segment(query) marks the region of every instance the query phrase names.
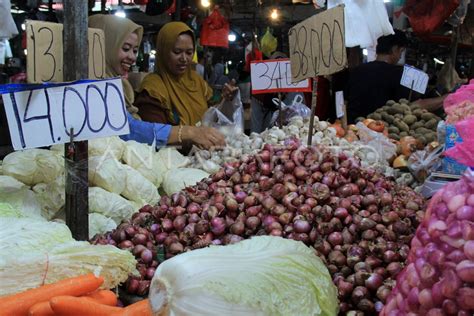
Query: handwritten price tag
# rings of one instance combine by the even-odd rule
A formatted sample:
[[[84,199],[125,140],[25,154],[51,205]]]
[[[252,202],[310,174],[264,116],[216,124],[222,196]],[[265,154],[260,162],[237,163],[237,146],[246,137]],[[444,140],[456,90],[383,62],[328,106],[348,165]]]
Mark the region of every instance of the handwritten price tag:
[[[315,15],[292,27],[289,32],[290,55],[292,76],[293,82],[297,82],[304,79],[319,76],[327,75],[335,73],[345,68],[347,64],[347,60],[345,44],[344,6],[339,6]]]
[[[25,85],[18,85],[4,86],[1,92],[5,108],[13,146],[15,150],[46,146],[68,142],[70,138],[70,128],[74,129],[74,140],[78,141],[107,136],[129,134],[129,128],[124,99],[121,78],[98,81],[78,82],[63,84]]]
[[[258,94],[280,92],[311,92],[311,85],[310,80],[306,79],[296,83],[292,83],[290,59],[278,59],[276,60],[255,61],[251,63],[251,72],[252,94]]]
[[[27,20],[26,26],[27,38],[27,79],[29,83],[58,82],[63,82],[63,25],[55,23]],[[105,40],[103,30],[90,28],[88,30],[89,58],[89,79],[101,79],[105,78]]]
[[[422,94],[426,93],[427,84],[428,86],[429,77],[426,73],[414,67],[408,65],[404,65],[404,70],[400,84],[404,86]]]

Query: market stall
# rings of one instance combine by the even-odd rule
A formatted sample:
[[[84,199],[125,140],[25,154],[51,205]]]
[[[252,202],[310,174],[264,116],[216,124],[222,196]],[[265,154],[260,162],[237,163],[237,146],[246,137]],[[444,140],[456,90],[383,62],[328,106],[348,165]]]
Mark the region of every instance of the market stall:
[[[211,8],[208,1],[129,1],[86,3],[63,1],[60,8],[49,2],[48,13],[63,11],[65,24],[37,21],[25,21],[28,51],[41,51],[48,45],[45,55],[28,55],[27,78],[30,84],[0,86],[12,151],[0,160],[0,315],[470,315],[474,313],[473,234],[472,120],[474,83],[454,76],[455,62],[448,71],[451,87],[443,102],[444,111],[432,112],[411,98],[388,101],[366,116],[348,123],[348,106],[341,91],[331,91],[336,120],[316,116],[319,107],[327,106],[317,82],[353,67],[349,47],[370,48],[379,38],[392,33],[392,14],[403,7],[401,3],[385,5],[383,1],[358,7],[347,1],[309,1],[281,1],[280,6],[257,3],[251,19],[240,4],[224,1]],[[147,16],[166,15],[167,19],[184,20],[202,37],[197,49],[214,61],[214,69],[203,63],[204,70],[224,69],[210,84],[220,92],[212,97],[216,104],[203,113],[199,125],[218,131],[226,141],[222,147],[170,146],[127,138],[133,129],[123,78],[106,78],[105,32],[98,28],[87,28],[87,11],[106,11],[109,4],[116,11],[135,11],[135,22],[144,24],[144,45],[137,44],[137,77],[143,79],[138,70],[149,71],[159,64],[159,47],[148,47],[158,25],[146,25]],[[248,132],[246,102],[254,106],[270,99],[273,106],[268,125],[262,132]],[[427,70],[405,66],[400,84],[420,95],[428,90]],[[233,53],[243,59],[235,84],[221,77],[230,77]],[[236,26],[250,33],[252,38],[234,46]],[[354,20],[363,23],[370,32],[355,31]],[[182,146],[183,128],[179,123],[176,136]],[[405,8],[409,17],[417,12],[409,2]],[[305,14],[285,15],[285,6]],[[368,14],[379,18],[377,25],[369,25]],[[12,8],[19,10],[24,5],[14,1]],[[446,51],[455,60],[458,52]],[[244,19],[252,30],[245,29]]]

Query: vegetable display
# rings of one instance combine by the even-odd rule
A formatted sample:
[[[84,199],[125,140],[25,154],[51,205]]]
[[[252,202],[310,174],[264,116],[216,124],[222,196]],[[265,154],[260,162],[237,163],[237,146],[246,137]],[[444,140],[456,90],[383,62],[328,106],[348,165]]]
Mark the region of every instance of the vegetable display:
[[[368,115],[368,118],[378,122],[378,124],[383,123],[387,129],[389,138],[396,140],[400,140],[404,137],[411,136],[420,142],[424,146],[432,142],[437,140],[437,136],[436,131],[438,123],[441,119],[441,118],[415,105],[410,105],[408,100],[402,98],[398,103],[392,100],[387,101],[386,105],[378,109],[373,113]],[[365,118],[358,118],[357,121],[363,121]]]
[[[407,265],[397,279],[397,285],[391,294],[387,304],[383,310],[381,315],[417,314],[422,315],[473,315],[474,311],[474,174],[468,172],[461,180],[447,185],[433,197],[431,201],[423,221],[417,230],[416,235],[413,239]]]
[[[113,232],[94,238],[94,243],[116,245],[120,248],[132,251],[138,262],[137,268],[141,277],[130,277],[126,285],[127,292],[141,295],[146,294],[155,270],[163,260],[184,252],[213,244],[222,245],[232,244],[253,236],[266,235],[279,236],[300,241],[315,248],[318,255],[327,266],[335,284],[338,288],[341,312],[363,312],[368,315],[380,310],[390,291],[394,278],[402,268],[409,252],[409,244],[419,220],[423,215],[424,199],[407,187],[400,186],[371,169],[362,169],[357,159],[347,157],[344,153],[334,154],[324,146],[307,148],[289,139],[285,146],[265,144],[261,152],[254,156],[244,156],[241,161],[228,163],[216,173],[196,184],[170,196],[163,196],[158,206],[145,206],[128,221],[123,223]]]
[[[225,247],[214,246],[185,253],[167,260],[159,265],[151,283],[149,298],[153,312],[158,314],[166,311],[172,315],[182,314],[191,315],[266,315],[338,315],[337,291],[326,267],[310,248],[306,247],[303,243],[278,237],[259,236]]]

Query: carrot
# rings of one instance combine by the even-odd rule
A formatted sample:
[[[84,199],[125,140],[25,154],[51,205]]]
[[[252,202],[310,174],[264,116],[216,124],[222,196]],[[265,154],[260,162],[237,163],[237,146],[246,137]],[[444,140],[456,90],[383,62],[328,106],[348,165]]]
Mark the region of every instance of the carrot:
[[[111,316],[133,316],[137,315],[146,316],[152,316],[152,312],[148,299],[145,299],[125,307],[121,313],[114,314]]]
[[[56,316],[133,316],[137,315],[144,316],[151,316],[152,314],[151,309],[147,300],[143,300],[134,304],[128,306],[124,308],[117,307],[113,307],[97,303],[91,300],[88,300],[83,297],[61,296],[51,298],[50,304]]]
[[[110,306],[98,303],[84,297],[62,296],[58,296],[50,299],[50,305],[56,316],[106,316],[121,312],[124,308]]]
[[[98,290],[82,297],[93,300],[95,302],[106,305],[112,306],[116,306],[117,302],[117,298],[115,293],[109,290]],[[46,302],[41,302],[34,305],[29,309],[28,316],[54,316],[55,314],[50,305],[50,301],[44,301]]]
[[[97,289],[104,281],[102,277],[96,277],[92,274],[88,274],[59,281],[55,283],[46,285],[19,293],[3,297],[0,297],[0,316],[9,316],[13,315],[18,316],[26,316],[30,308],[37,303],[47,301],[56,296],[63,295],[70,295],[77,296],[89,293]]]

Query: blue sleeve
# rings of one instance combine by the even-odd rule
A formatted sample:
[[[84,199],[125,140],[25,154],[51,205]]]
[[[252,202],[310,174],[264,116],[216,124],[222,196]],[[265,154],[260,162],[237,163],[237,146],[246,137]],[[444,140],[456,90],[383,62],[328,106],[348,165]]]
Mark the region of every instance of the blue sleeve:
[[[156,147],[162,147],[166,146],[171,130],[172,126],[167,124],[154,123],[142,121],[136,119],[129,113],[127,113],[129,123],[130,131],[129,135],[123,135],[119,137],[125,141],[132,140],[142,143],[146,143],[152,145],[155,140]]]

